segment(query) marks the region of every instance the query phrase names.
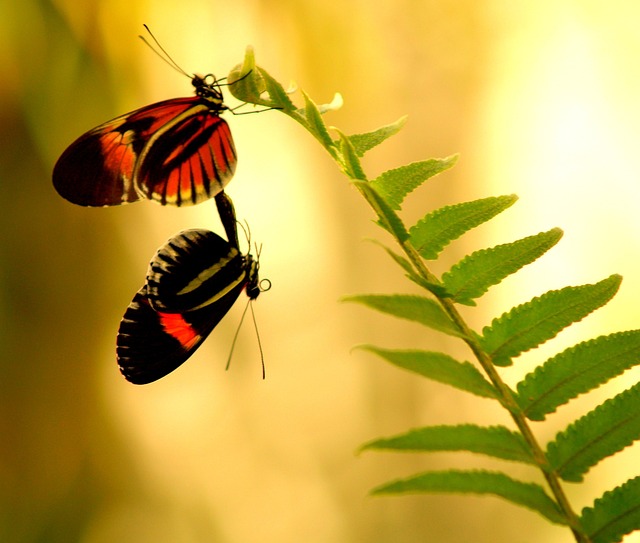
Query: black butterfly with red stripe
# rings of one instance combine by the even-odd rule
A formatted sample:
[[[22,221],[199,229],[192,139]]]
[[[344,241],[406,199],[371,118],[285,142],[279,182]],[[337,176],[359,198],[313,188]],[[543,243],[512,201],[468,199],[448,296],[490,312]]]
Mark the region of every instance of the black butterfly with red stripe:
[[[261,292],[258,275],[258,262],[249,254],[244,255],[235,247],[213,232],[200,229],[182,231],[159,249],[150,264],[145,285],[138,291],[127,309],[121,322],[117,338],[117,360],[121,372],[127,380],[134,384],[145,384],[158,380],[173,371],[188,359],[208,336],[233,305],[244,289],[250,301],[256,299]]]

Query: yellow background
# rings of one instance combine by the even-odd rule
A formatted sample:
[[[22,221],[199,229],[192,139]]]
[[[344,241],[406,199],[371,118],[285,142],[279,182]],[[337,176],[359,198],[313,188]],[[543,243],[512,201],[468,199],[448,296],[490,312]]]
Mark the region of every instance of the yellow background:
[[[212,201],[194,208],[166,209],[149,202],[109,209],[78,208],[57,197],[50,180],[56,156],[79,134],[116,115],[159,100],[191,94],[191,83],[161,62],[137,37],[146,22],[169,53],[186,71],[224,76],[252,43],[259,63],[284,84],[292,79],[320,103],[341,91],[346,105],[326,118],[347,133],[365,132],[409,114],[405,130],[364,158],[370,176],[411,161],[462,153],[458,165],[409,197],[404,213],[409,224],[440,205],[513,192],[521,197],[515,207],[448,248],[433,269],[440,273],[469,251],[561,226],[566,236],[550,254],[494,289],[465,315],[477,330],[503,311],[551,288],[594,282],[615,272],[625,276],[619,295],[607,306],[503,372],[511,385],[550,355],[577,341],[638,326],[640,226],[640,4],[623,1],[422,1],[412,0],[274,1],[68,1],[0,0],[0,541],[289,543],[571,541],[570,532],[497,498],[448,496],[367,497],[368,489],[387,480],[430,469],[486,467],[507,470],[525,480],[540,481],[535,470],[466,454],[405,455],[385,453],[354,454],[363,441],[431,423],[510,423],[493,403],[409,375],[350,347],[368,341],[385,347],[443,349],[464,360],[470,356],[456,341],[336,300],[346,293],[416,291],[367,237],[386,238],[371,221],[372,213],[307,133],[278,112],[228,118],[239,154],[238,170],[228,189],[240,218],[248,220],[254,240],[263,244],[260,272],[274,284],[254,305],[264,349],[268,378],[262,382],[255,332],[245,322],[229,373],[223,367],[244,303],[239,303],[186,365],[160,382],[140,388],[129,384],[117,372],[113,343],[121,315],[143,279],[148,261],[160,244],[181,229],[199,227],[221,231]],[[566,489],[578,510],[637,472],[638,446],[594,467],[583,485]],[[534,429],[543,441],[597,403],[637,381],[636,370],[564,408]]]

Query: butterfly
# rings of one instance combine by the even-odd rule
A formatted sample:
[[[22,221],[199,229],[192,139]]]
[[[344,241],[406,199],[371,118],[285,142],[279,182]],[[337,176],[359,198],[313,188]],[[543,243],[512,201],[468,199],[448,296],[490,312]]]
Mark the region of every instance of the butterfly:
[[[249,254],[241,254],[238,249],[212,231],[199,229],[181,231],[159,249],[149,265],[145,284],[136,294],[126,310],[117,335],[117,360],[120,371],[132,384],[146,384],[164,377],[185,362],[202,343],[231,308],[244,289],[250,301],[257,298],[261,291],[258,275],[258,262]]]
[[[62,197],[75,204],[85,206],[113,206],[145,199],[153,200],[163,205],[191,205],[200,203],[220,193],[231,179],[236,168],[237,156],[229,125],[219,114],[228,109],[224,104],[220,80],[211,75],[189,75],[176,64],[151,34],[163,54],[163,59],[182,74],[190,77],[196,96],[171,99],[149,105],[115,118],[81,135],[60,156],[53,169],[53,186]]]

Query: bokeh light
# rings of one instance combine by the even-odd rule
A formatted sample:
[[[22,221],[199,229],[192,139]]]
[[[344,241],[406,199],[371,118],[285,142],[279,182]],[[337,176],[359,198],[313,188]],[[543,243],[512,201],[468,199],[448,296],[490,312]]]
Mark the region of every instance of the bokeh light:
[[[244,323],[229,372],[223,368],[244,304],[238,303],[197,353],[181,369],[151,386],[135,387],[120,377],[115,362],[115,336],[122,313],[143,280],[148,261],[160,244],[183,228],[221,229],[212,201],[193,208],[168,209],[146,202],[110,209],[79,208],[59,199],[50,182],[55,159],[76,136],[105,120],[148,103],[191,93],[191,83],[166,65],[137,38],[146,22],[173,59],[188,72],[225,74],[242,59],[246,45],[254,45],[258,63],[282,82],[294,81],[320,103],[341,92],[346,105],[326,119],[348,134],[367,131],[410,114],[404,131],[367,155],[364,163],[370,175],[413,161],[462,153],[457,166],[412,194],[404,211],[409,222],[441,205],[492,195],[518,193],[517,206],[445,250],[439,273],[473,249],[503,243],[559,225],[566,233],[561,243],[542,259],[490,291],[478,309],[465,312],[477,330],[510,307],[552,288],[597,281],[615,272],[625,276],[620,293],[610,304],[504,372],[511,384],[546,357],[582,339],[638,327],[640,287],[640,182],[637,163],[640,144],[640,36],[637,31],[640,7],[631,2],[555,2],[360,0],[134,2],[115,0],[4,1],[0,5],[0,135],[0,249],[0,541],[158,542],[401,543],[420,540],[476,543],[519,540],[526,525],[528,541],[569,542],[569,532],[496,498],[451,496],[367,497],[376,484],[421,470],[503,465],[465,454],[403,455],[355,452],[364,441],[420,425],[463,422],[509,423],[495,405],[400,372],[351,347],[364,341],[388,347],[441,349],[465,359],[470,355],[454,341],[338,301],[344,294],[414,290],[369,238],[385,239],[365,204],[307,133],[276,111],[239,117],[227,114],[239,154],[238,170],[228,189],[240,218],[249,222],[253,240],[262,244],[261,273],[274,284],[254,305],[267,365],[267,380],[261,381],[260,354],[250,320]],[[579,508],[634,474],[639,449],[635,446],[594,468],[581,488],[568,490]],[[638,371],[625,375],[536,428],[544,440],[598,402],[638,381]],[[507,466],[524,479],[539,480],[530,468]],[[623,541],[640,541],[636,533]]]

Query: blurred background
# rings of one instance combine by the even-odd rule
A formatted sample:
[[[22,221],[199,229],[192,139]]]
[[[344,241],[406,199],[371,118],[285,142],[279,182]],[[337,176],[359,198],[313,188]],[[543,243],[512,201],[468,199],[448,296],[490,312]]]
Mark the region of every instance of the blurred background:
[[[494,403],[404,374],[352,346],[367,342],[387,347],[445,350],[463,360],[470,356],[455,340],[337,301],[342,295],[367,292],[416,292],[369,237],[389,241],[372,222],[372,213],[308,134],[277,111],[228,118],[239,154],[238,170],[227,190],[256,241],[263,244],[260,273],[274,284],[254,305],[264,350],[268,379],[262,381],[256,337],[250,321],[244,323],[229,372],[223,368],[244,304],[241,300],[186,365],[153,385],[133,387],[120,376],[115,361],[115,337],[121,316],[143,279],[149,260],[159,245],[181,229],[199,227],[222,231],[212,201],[193,208],[167,209],[147,201],[111,209],[79,208],[59,198],[51,184],[52,165],[67,145],[81,133],[119,114],[162,99],[191,95],[191,82],[168,67],[138,39],[145,22],[180,66],[190,73],[226,75],[252,43],[259,63],[284,84],[293,80],[320,104],[342,92],[345,107],[327,115],[327,122],[348,133],[365,132],[409,114],[404,131],[367,155],[364,164],[370,176],[411,161],[462,153],[456,168],[430,181],[407,200],[403,214],[409,224],[440,205],[492,195],[517,193],[517,206],[448,247],[434,270],[441,273],[470,251],[560,226],[566,233],[561,243],[540,261],[491,290],[478,307],[464,312],[477,330],[510,307],[552,288],[597,281],[615,272],[625,276],[619,295],[607,306],[502,372],[511,385],[544,359],[577,341],[638,326],[640,289],[640,128],[640,5],[620,0],[605,2],[561,0],[530,2],[451,0],[236,1],[0,0],[0,252],[0,540],[10,542],[268,542],[289,543],[571,541],[569,532],[528,511],[492,497],[446,496],[367,497],[372,486],[422,470],[483,467],[507,470],[525,480],[540,481],[536,471],[466,454],[405,455],[382,453],[355,454],[362,442],[420,425],[450,423],[510,424]],[[595,467],[581,486],[566,488],[577,510],[637,473],[637,445]],[[568,405],[534,428],[543,442],[597,403],[638,381],[631,371],[597,393]]]

